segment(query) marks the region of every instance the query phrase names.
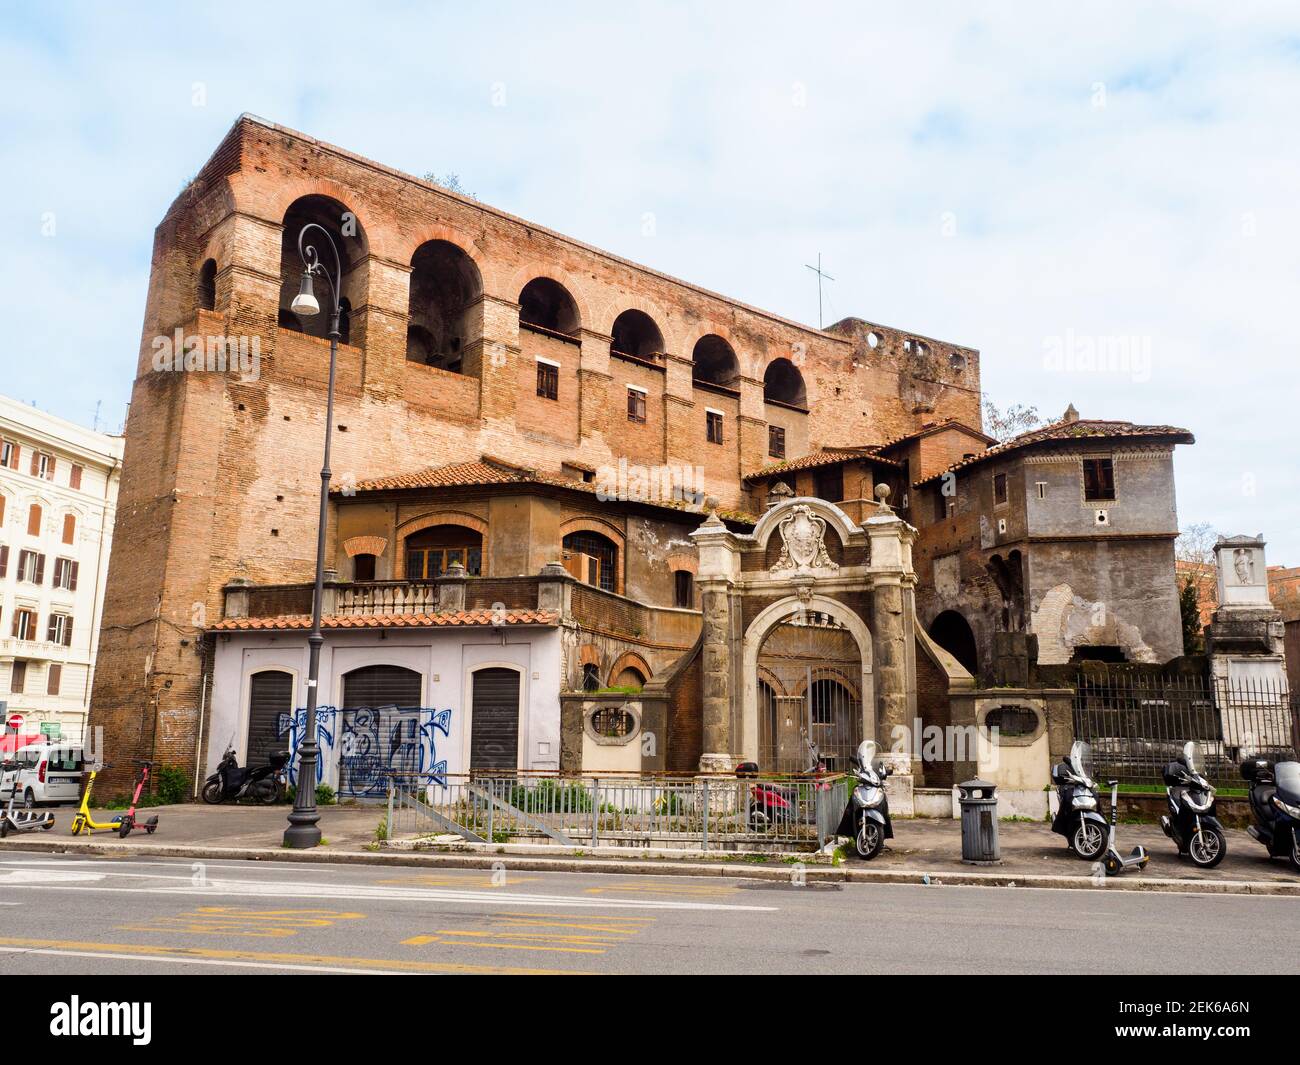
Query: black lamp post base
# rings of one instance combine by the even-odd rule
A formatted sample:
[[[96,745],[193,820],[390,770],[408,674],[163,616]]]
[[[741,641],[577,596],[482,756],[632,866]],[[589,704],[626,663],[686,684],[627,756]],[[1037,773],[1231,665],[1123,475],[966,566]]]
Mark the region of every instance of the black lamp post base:
[[[318,826],[319,815],[312,811],[301,815],[296,812],[291,813],[288,818],[291,826],[285,830],[283,837],[283,846],[290,849],[309,849],[319,845],[322,838],[321,832]]]

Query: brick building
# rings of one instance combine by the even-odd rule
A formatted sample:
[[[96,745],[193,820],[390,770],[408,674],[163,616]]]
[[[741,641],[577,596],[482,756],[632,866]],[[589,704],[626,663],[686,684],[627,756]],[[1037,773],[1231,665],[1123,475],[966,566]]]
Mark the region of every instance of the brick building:
[[[106,605],[111,655],[97,678],[93,713],[112,744],[203,769],[230,743],[245,757],[292,733],[302,694],[328,356],[324,315],[301,319],[290,309],[303,270],[296,235],[310,221],[328,230],[340,250],[343,317],[337,380],[322,703],[363,758],[339,753],[326,778],[365,794],[378,764],[405,757],[455,773],[482,767],[696,769],[701,760],[790,747],[775,707],[798,705],[837,749],[914,707],[916,648],[948,678],[963,671],[914,624],[914,488],[985,450],[976,350],[853,318],[814,330],[651,270],[290,130],[243,115],[159,224],[127,435],[120,527]],[[746,647],[716,629],[749,616],[719,604],[793,581],[772,603],[803,602],[798,632],[782,631],[770,650],[797,667],[781,692],[739,676]],[[817,535],[828,565],[781,565],[780,544],[800,554]],[[700,575],[702,543],[723,557],[747,560]],[[380,704],[409,710],[391,729],[367,714]],[[1148,433],[1168,472],[1167,448],[1185,432]],[[844,599],[811,608],[816,581]],[[1162,630],[1141,644],[1175,653]]]

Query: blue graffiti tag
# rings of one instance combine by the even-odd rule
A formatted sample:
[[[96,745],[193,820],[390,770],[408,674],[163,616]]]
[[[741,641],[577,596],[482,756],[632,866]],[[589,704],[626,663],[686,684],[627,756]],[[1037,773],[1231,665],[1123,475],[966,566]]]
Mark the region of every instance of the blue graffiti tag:
[[[389,773],[415,775],[423,785],[445,785],[448,762],[437,757],[437,735],[450,736],[452,709],[389,706],[348,708],[323,707],[317,709],[317,739],[322,755],[317,764],[317,784],[324,779],[326,752],[334,749],[336,730],[339,736],[339,794],[351,797],[376,797],[385,793]],[[290,781],[295,782],[299,748],[305,733],[305,709],[299,709],[290,723],[289,714],[281,714],[277,729],[281,737],[288,733],[291,756]]]

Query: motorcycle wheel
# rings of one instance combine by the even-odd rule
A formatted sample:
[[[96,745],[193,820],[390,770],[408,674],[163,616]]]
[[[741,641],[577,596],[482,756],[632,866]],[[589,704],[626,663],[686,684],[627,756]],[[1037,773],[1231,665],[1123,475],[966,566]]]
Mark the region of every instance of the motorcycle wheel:
[[[1094,861],[1102,855],[1107,845],[1109,834],[1094,822],[1082,822],[1070,837],[1070,847],[1079,858],[1086,861]]]
[[[756,806],[751,809],[749,817],[749,827],[752,832],[765,832],[769,829],[771,824],[769,816],[765,810],[761,807]]]
[[[1188,853],[1195,865],[1200,868],[1209,869],[1218,865],[1226,855],[1226,840],[1221,832],[1215,828],[1203,827],[1199,833],[1194,833],[1188,845]]]
[[[1289,858],[1290,863],[1293,869],[1300,874],[1300,830],[1293,830],[1293,842]]]
[[[859,857],[865,860],[872,860],[884,846],[884,833],[882,828],[877,822],[864,818],[855,837],[855,849]]]
[[[264,805],[271,805],[275,803],[277,798],[277,790],[273,781],[267,780],[260,783],[255,793],[254,798],[257,803]]]
[[[204,785],[201,795],[204,802],[210,804],[220,804],[223,797],[223,789],[220,781],[212,781]]]

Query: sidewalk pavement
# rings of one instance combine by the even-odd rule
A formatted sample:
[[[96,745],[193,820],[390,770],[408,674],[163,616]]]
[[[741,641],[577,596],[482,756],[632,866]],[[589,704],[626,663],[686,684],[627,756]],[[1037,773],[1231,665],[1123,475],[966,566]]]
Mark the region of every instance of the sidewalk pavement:
[[[1228,854],[1217,870],[1201,871],[1179,856],[1157,825],[1123,825],[1117,829],[1121,854],[1142,843],[1152,858],[1145,870],[1110,879],[1094,876],[1090,865],[1075,858],[1043,822],[1000,822],[1001,866],[975,867],[962,863],[959,820],[898,819],[894,838],[873,862],[863,862],[852,856],[839,866],[812,855],[761,856],[734,852],[614,847],[565,848],[545,844],[471,845],[458,840],[412,847],[409,840],[379,847],[375,831],[386,813],[381,805],[347,804],[320,808],[324,846],[311,851],[290,851],[280,847],[289,807],[179,805],[150,808],[144,816],[159,816],[159,829],[152,837],[138,830],[125,840],[110,832],[71,837],[72,807],[57,807],[54,830],[12,835],[0,842],[0,849],[78,852],[122,856],[133,852],[152,856],[466,867],[488,867],[498,862],[515,869],[703,875],[789,879],[795,862],[808,879],[846,881],[1042,887],[1105,887],[1141,890],[1300,895],[1300,878],[1282,861],[1269,861],[1263,847],[1242,831],[1228,829]],[[99,811],[95,820],[106,820],[112,812]]]

